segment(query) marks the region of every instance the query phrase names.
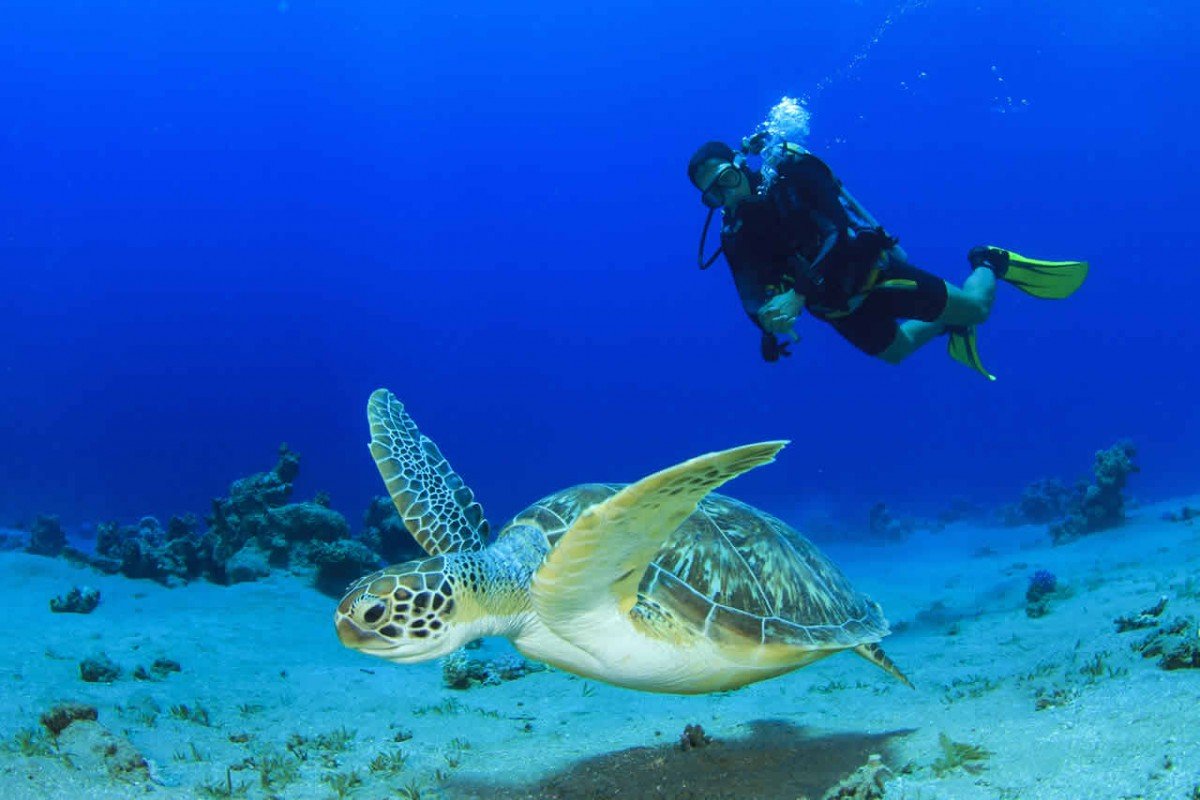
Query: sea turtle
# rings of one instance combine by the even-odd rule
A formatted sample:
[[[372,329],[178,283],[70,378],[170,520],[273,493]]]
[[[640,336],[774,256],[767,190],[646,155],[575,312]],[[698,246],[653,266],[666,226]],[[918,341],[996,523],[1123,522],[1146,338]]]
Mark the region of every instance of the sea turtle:
[[[644,691],[690,694],[727,690],[780,675],[842,650],[852,650],[909,684],[877,644],[889,631],[879,605],[854,590],[840,570],[806,539],[777,518],[711,490],[750,468],[770,462],[786,442],[763,442],[699,456],[628,485],[584,484],[554,493],[523,510],[488,544],[488,524],[473,494],[389,391],[373,392],[368,405],[372,455],[406,527],[430,557],[389,567],[353,583],[338,605],[334,621],[339,639],[348,647],[398,663],[414,663],[446,655],[482,636],[506,636],[523,655],[585,677]]]

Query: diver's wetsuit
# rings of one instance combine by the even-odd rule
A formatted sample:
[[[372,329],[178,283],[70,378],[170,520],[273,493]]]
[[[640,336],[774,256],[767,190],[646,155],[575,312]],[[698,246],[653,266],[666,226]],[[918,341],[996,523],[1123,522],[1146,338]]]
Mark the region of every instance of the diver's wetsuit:
[[[900,319],[937,320],[948,301],[945,281],[906,262],[884,231],[850,216],[841,200],[840,185],[824,161],[808,153],[791,153],[776,166],[777,176],[766,192],[743,200],[726,218],[720,239],[746,312],[758,326],[757,312],[773,296],[792,289],[805,297],[805,306],[813,315],[829,323],[845,338],[868,355],[879,355],[894,341]]]

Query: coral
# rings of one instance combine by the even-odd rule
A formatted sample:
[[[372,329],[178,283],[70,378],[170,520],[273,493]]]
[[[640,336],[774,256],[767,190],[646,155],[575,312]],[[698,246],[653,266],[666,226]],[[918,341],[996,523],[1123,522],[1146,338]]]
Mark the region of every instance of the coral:
[[[1073,689],[1058,687],[1049,688],[1039,687],[1035,692],[1035,710],[1039,711],[1056,708],[1069,704],[1076,696],[1077,692]]]
[[[278,461],[272,470],[236,480],[230,485],[229,497],[212,500],[212,511],[207,520],[211,531],[217,538],[215,557],[220,561],[226,560],[239,550],[251,539],[259,539],[261,545],[272,539],[267,511],[284,506],[290,498],[293,490],[293,483],[299,472],[299,456],[291,451],[283,443],[280,447]],[[285,547],[281,541],[278,547]]]
[[[192,515],[171,518],[165,529],[152,517],[145,517],[135,525],[102,524],[98,527],[96,553],[87,563],[106,573],[151,579],[170,586],[201,578],[224,584],[259,580],[276,568],[312,569],[318,587],[330,593],[338,592],[352,579],[379,566],[379,558],[365,546],[352,540],[346,518],[329,508],[327,494],[313,502],[288,503],[299,468],[299,456],[282,444],[274,469],[233,481],[228,497],[213,499],[207,529],[201,534],[199,521]]]
[[[56,753],[57,743],[52,733],[34,728],[26,728],[17,730],[11,738],[0,742],[0,752],[18,754],[26,758],[41,757],[53,757]]]
[[[166,678],[170,673],[177,672],[181,672],[181,665],[172,659],[160,658],[155,660],[149,668],[139,665],[132,674],[134,678],[140,680],[161,680]]]
[[[867,763],[822,795],[822,800],[883,800],[886,794],[885,781],[892,776],[892,771],[884,764],[880,755],[874,754],[868,756]]]
[[[381,773],[394,776],[402,772],[408,759],[408,755],[399,747],[391,750],[379,752],[368,764],[369,770],[373,773]]]
[[[168,711],[171,717],[177,720],[191,722],[195,724],[207,727],[211,727],[212,723],[209,711],[204,707],[198,704],[193,707],[186,704],[176,704],[171,706]]]
[[[319,502],[288,503],[299,471],[299,457],[285,446],[281,445],[276,466],[270,472],[260,473],[233,482],[228,497],[213,500],[213,510],[208,520],[214,544],[214,557],[218,563],[214,580],[228,583],[251,580],[265,576],[274,567],[315,567],[315,579],[319,588],[330,594],[341,590],[349,580],[377,567],[379,559],[349,539],[349,527],[344,517],[327,506],[327,495]],[[360,568],[353,576],[349,571]]]
[[[289,544],[298,542],[313,541],[329,542],[349,537],[349,526],[343,516],[325,506],[312,502],[285,505],[277,509],[267,509],[268,524],[272,532],[283,537]]]
[[[424,554],[406,529],[392,501],[388,497],[376,496],[372,500],[364,514],[363,522],[364,528],[360,538],[369,547],[380,554],[387,563],[397,563],[422,557]]]
[[[78,719],[64,729],[57,738],[60,752],[77,768],[85,772],[105,772],[112,778],[127,782],[141,782],[150,780],[149,765],[143,756],[125,739],[112,733],[96,721],[89,719]]]
[[[1123,492],[1130,475],[1140,470],[1133,462],[1137,450],[1132,442],[1125,440],[1096,453],[1093,466],[1093,481],[1089,484],[1081,483],[1074,501],[1065,519],[1051,525],[1049,531],[1054,544],[1063,544],[1085,535],[1119,526],[1125,521],[1125,500]]]
[[[679,741],[681,750],[686,751],[705,747],[712,743],[712,737],[706,733],[701,725],[697,724],[686,724],[684,731],[680,734]]]
[[[195,515],[190,513],[180,516],[171,516],[164,534],[165,541],[191,540],[196,538],[199,527],[199,522]]]
[[[270,554],[264,550],[254,541],[250,541],[225,561],[223,570],[226,583],[231,584],[254,581],[269,575],[271,571]]]
[[[1113,620],[1118,633],[1155,627],[1168,602],[1167,596],[1162,596],[1156,604],[1134,615],[1123,616]]]
[[[375,570],[382,566],[380,557],[361,542],[348,539],[340,539],[332,542],[316,541],[311,543],[306,550],[306,559],[317,568],[314,583],[317,589],[328,595],[336,597],[341,595],[349,584],[364,574]]]
[[[939,777],[960,768],[971,774],[979,774],[983,768],[982,762],[991,756],[991,752],[979,746],[965,743],[954,742],[944,733],[939,733],[939,744],[943,752],[942,756],[933,762],[931,766],[935,774]]]
[[[1141,653],[1144,658],[1160,657],[1157,665],[1163,670],[1189,669],[1200,669],[1200,630],[1195,619],[1188,617],[1179,617],[1171,622],[1163,625],[1143,639],[1133,645],[1134,650]]]
[[[1117,678],[1128,674],[1128,669],[1124,667],[1117,667],[1111,666],[1108,660],[1109,655],[1108,651],[1100,651],[1092,655],[1079,669],[1079,674],[1085,676],[1087,684],[1093,684],[1104,678]]]
[[[485,665],[486,676],[484,683],[488,685],[494,685],[506,681],[516,680],[532,673],[543,671],[547,668],[541,664],[529,661],[519,656],[509,655],[487,661]]]
[[[1026,599],[1031,602],[1039,600],[1055,592],[1058,584],[1056,576],[1051,572],[1047,570],[1038,570],[1030,577],[1028,587],[1026,593]]]
[[[869,530],[874,537],[887,541],[900,541],[908,537],[913,532],[914,526],[911,521],[903,521],[895,517],[885,503],[877,502],[871,509],[869,515]]]
[[[938,512],[936,520],[939,526],[943,528],[948,525],[958,522],[981,516],[981,509],[977,504],[967,498],[954,497],[947,507]]]
[[[344,517],[329,507],[329,495],[319,492],[314,502],[289,502],[301,460],[286,445],[281,445],[274,469],[233,481],[227,497],[214,499],[205,531],[194,515],[171,517],[165,528],[153,517],[143,517],[135,526],[110,522],[97,525],[95,555],[83,555],[69,548],[58,550],[104,573],[157,581],[170,588],[200,578],[223,584],[259,580],[279,568],[310,575],[318,589],[332,595],[340,594],[348,583],[365,573],[376,569],[383,563],[372,543],[405,540],[415,557],[417,548],[392,506],[373,503],[367,514],[368,530],[364,536],[354,540]],[[47,554],[54,549],[55,534],[45,533],[40,539]],[[40,523],[41,530],[62,533],[53,517]]]
[[[0,552],[23,549],[27,546],[28,538],[28,533],[24,531],[11,529],[6,529],[0,526]]]
[[[1002,686],[1002,679],[994,679],[978,674],[971,674],[953,678],[949,684],[944,684],[945,693],[942,701],[947,705],[966,699],[978,699]]]
[[[965,610],[948,606],[943,600],[935,600],[926,607],[919,610],[911,620],[899,620],[892,628],[893,632],[897,633],[912,629],[934,629],[944,631],[948,636],[957,633],[963,620],[976,618],[980,616],[978,609]]]
[[[94,683],[112,683],[121,675],[121,668],[110,659],[106,654],[101,653],[95,656],[85,659],[80,664],[80,673],[82,681]]]
[[[274,750],[269,750],[256,757],[255,766],[259,774],[259,783],[262,788],[278,790],[286,787],[297,780],[300,776],[299,765],[294,759],[285,756]]]
[[[50,600],[50,611],[57,613],[75,613],[86,614],[92,612],[98,605],[100,601],[100,593],[97,589],[74,587],[66,594],[58,596]]]
[[[414,779],[404,786],[397,789],[397,797],[400,800],[421,800],[424,795],[422,785],[420,781]]]
[[[1057,577],[1051,572],[1046,570],[1038,570],[1030,577],[1026,595],[1026,614],[1031,618],[1039,618],[1049,613],[1049,602],[1058,589]]]
[[[1194,508],[1185,504],[1178,512],[1167,512],[1162,515],[1163,521],[1174,522],[1182,522],[1189,523],[1194,519],[1200,518],[1200,509]]]
[[[201,797],[222,799],[227,798],[246,798],[250,790],[250,784],[245,781],[234,781],[232,776],[234,767],[226,767],[224,780],[218,779],[206,784],[200,784],[194,787],[195,794]]]
[[[530,662],[518,656],[509,655],[489,660],[470,657],[464,650],[457,650],[442,660],[442,671],[443,683],[447,688],[465,690],[480,685],[497,685],[502,682],[516,680],[531,673],[545,670],[544,666]]]
[[[1063,544],[1075,540],[1088,533],[1085,520],[1080,514],[1072,513],[1065,518],[1050,525],[1048,531],[1054,544]]]
[[[26,548],[29,553],[54,557],[62,553],[66,546],[66,535],[62,528],[58,517],[54,515],[37,515],[30,531],[30,541]]]
[[[1196,636],[1175,641],[1164,653],[1158,664],[1162,669],[1170,671],[1180,669],[1200,669],[1200,641]]]
[[[94,721],[98,719],[98,713],[96,707],[77,703],[66,703],[55,706],[41,715],[40,722],[52,735],[57,736],[66,728],[77,720],[89,720]]]
[[[348,796],[355,788],[360,787],[363,783],[361,776],[356,772],[347,772],[327,773],[322,776],[322,781],[328,785],[336,798],[340,799]]]
[[[1107,450],[1097,452],[1094,465],[1094,483],[1087,488],[1082,503],[1082,511],[1090,532],[1118,526],[1125,521],[1123,491],[1130,475],[1140,470],[1133,462],[1137,450],[1130,441],[1122,441]]]
[[[121,525],[112,522],[100,524],[97,529],[96,554],[90,561],[93,566],[109,574],[121,573],[127,577],[151,579],[169,586],[180,584],[212,570],[211,543],[198,536],[197,532],[199,523],[193,515],[171,517],[165,530],[155,517],[144,517],[135,525]]]
[[[1002,510],[1004,524],[1011,526],[1030,524],[1046,524],[1063,517],[1070,512],[1076,494],[1056,478],[1048,478],[1033,482],[1026,487],[1019,502],[1015,505],[1009,505]]]
[[[465,690],[482,683],[486,676],[482,660],[472,658],[462,650],[458,650],[444,658],[442,662],[442,681],[447,688]]]

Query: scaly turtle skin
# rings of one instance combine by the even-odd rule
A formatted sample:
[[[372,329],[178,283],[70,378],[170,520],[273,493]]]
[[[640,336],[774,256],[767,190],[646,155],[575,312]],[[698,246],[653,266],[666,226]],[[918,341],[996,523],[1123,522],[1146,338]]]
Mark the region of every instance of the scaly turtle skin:
[[[889,631],[878,605],[853,589],[844,575],[814,545],[777,518],[711,491],[744,471],[771,461],[785,442],[764,442],[697,457],[628,485],[586,484],[559,491],[522,511],[487,545],[488,524],[472,493],[391,393],[378,389],[368,402],[372,453],[405,526],[431,557],[394,566],[361,578],[348,591],[334,614],[337,632],[344,645],[403,664],[441,657],[484,635],[506,636],[522,654],[579,675],[639,690],[688,694],[727,690],[785,673],[842,650],[852,650],[909,684],[877,644]]]

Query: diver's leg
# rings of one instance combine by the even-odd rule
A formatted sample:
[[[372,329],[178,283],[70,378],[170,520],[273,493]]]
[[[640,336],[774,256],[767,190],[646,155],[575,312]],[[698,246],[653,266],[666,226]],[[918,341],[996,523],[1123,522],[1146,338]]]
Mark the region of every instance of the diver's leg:
[[[929,322],[918,320],[908,320],[898,325],[894,338],[890,345],[878,355],[880,359],[890,364],[898,364],[929,342],[943,334],[945,330],[945,325],[939,322]]]
[[[947,282],[947,303],[937,321],[944,326],[972,326],[984,323],[990,315],[996,291],[996,277],[992,270],[985,267],[974,269],[961,288],[955,287]]]
[[[965,291],[951,286],[941,278],[905,262],[892,261],[885,272],[884,279],[868,296],[862,307],[888,318],[885,345],[872,353],[888,363],[897,364],[945,332],[946,324],[945,318],[953,309],[952,300],[958,299],[955,315],[962,316],[962,309],[972,306]],[[986,298],[987,285],[977,281],[969,287],[981,298]],[[990,288],[993,293],[995,281],[993,277]]]

